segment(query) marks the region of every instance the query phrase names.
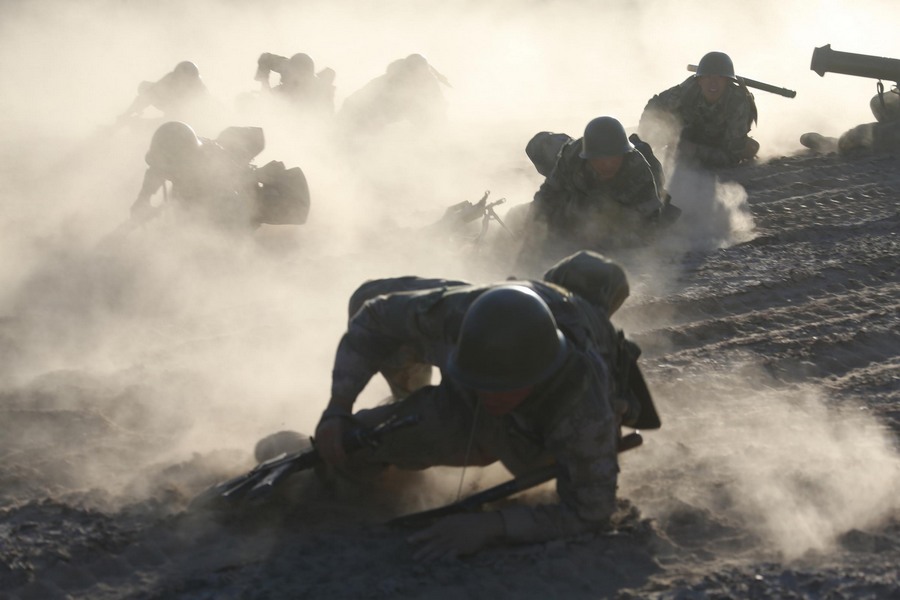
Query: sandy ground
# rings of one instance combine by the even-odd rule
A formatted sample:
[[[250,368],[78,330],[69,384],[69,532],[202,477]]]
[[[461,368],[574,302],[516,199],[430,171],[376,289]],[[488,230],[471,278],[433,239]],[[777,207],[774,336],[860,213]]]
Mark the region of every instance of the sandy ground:
[[[292,297],[296,287],[275,288],[264,298],[240,298],[198,323],[188,308],[208,299],[167,294],[174,285],[186,289],[197,272],[181,264],[141,268],[139,258],[157,246],[102,255],[59,252],[56,268],[23,278],[21,300],[0,322],[3,386],[0,392],[0,598],[581,598],[900,598],[900,269],[900,159],[893,155],[849,159],[799,153],[711,176],[676,172],[669,187],[685,214],[673,232],[652,249],[617,256],[629,270],[633,293],[615,320],[644,350],[642,363],[663,420],[662,430],[645,433],[645,445],[623,456],[616,531],[534,545],[490,548],[472,557],[429,566],[413,562],[405,531],[383,525],[391,516],[452,501],[456,488],[429,477],[389,482],[370,497],[335,501],[310,478],[296,477],[283,495],[263,507],[224,519],[185,510],[189,499],[208,485],[250,467],[253,439],[278,428],[309,430],[326,394],[328,361],[340,331],[343,300],[321,299],[309,306]],[[345,292],[368,275],[338,257],[312,268],[299,259],[277,261],[271,270],[238,271],[243,286],[271,276],[296,283],[337,279],[332,288]],[[296,394],[318,390],[304,413],[267,405],[269,420],[257,419],[251,386],[207,377],[224,367],[267,385],[286,406]],[[324,332],[321,351],[301,365],[295,330]],[[288,309],[306,306],[292,322],[252,308],[264,304]],[[554,493],[548,486],[514,501],[538,502]],[[500,479],[467,474],[468,491]],[[98,335],[101,320],[120,333]],[[312,371],[320,373],[312,383],[298,382]],[[206,274],[221,265],[199,261]],[[223,402],[230,392],[243,400]]]

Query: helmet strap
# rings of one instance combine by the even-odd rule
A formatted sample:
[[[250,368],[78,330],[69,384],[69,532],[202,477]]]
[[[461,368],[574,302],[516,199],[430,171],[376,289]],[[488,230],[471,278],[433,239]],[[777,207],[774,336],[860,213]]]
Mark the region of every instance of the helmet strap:
[[[464,458],[462,470],[459,483],[456,501],[458,502],[461,498],[462,491],[465,474],[471,453],[474,441],[474,435],[478,422],[478,418],[480,411],[481,402],[476,399],[474,408],[472,428],[471,429]]]

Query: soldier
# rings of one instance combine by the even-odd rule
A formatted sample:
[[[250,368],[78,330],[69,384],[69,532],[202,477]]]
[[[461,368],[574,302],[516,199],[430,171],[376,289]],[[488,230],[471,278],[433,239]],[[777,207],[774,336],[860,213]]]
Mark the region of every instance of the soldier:
[[[820,153],[839,151],[843,156],[867,152],[895,151],[900,149],[900,94],[896,87],[891,90],[877,94],[870,100],[870,108],[877,122],[858,125],[845,132],[838,138],[824,136],[815,132],[804,133],[800,138],[801,145]]]
[[[429,64],[425,57],[419,54],[411,54],[405,58],[396,60],[389,64],[384,75],[379,76],[345,99],[338,116],[349,133],[361,130],[377,131],[390,124],[405,121],[416,127],[426,126],[444,120],[446,112],[445,100],[440,87],[441,84],[449,86],[447,79]]]
[[[190,113],[201,108],[202,104],[211,102],[211,97],[200,76],[199,70],[193,62],[184,61],[177,64],[174,70],[155,82],[144,81],[139,84],[137,96],[129,107],[118,119],[119,124],[130,119],[139,118],[148,107],[152,106],[162,112],[164,117],[169,120],[177,120],[191,117]]]
[[[140,192],[131,208],[132,220],[140,224],[155,215],[159,209],[151,205],[151,197],[161,189],[167,194],[166,181],[172,181],[172,201],[184,214],[228,231],[253,231],[262,223],[305,223],[309,205],[309,192],[305,177],[299,168],[285,169],[284,164],[274,160],[258,168],[250,163],[263,149],[265,144],[263,130],[257,127],[231,127],[224,130],[216,140],[201,138],[186,123],[174,121],[162,124],[154,134],[145,159],[148,165]]]
[[[648,224],[658,219],[662,211],[664,195],[648,159],[653,162],[660,180],[662,176],[661,168],[647,145],[636,137],[631,138],[645,149],[646,158],[628,137],[621,123],[612,117],[604,116],[593,119],[587,125],[582,138],[565,143],[558,151],[552,168],[544,167],[550,174],[535,195],[527,216],[519,267],[531,271],[525,264],[548,257],[556,258],[578,249],[607,248],[636,245],[646,242],[649,231]]]
[[[647,393],[642,399],[624,392],[619,383],[620,337],[609,321],[609,309],[628,294],[624,274],[599,283],[584,275],[585,269],[603,279],[605,270],[616,270],[598,255],[581,255],[557,265],[553,277],[594,288],[593,303],[556,284],[539,281],[511,281],[486,286],[413,278],[380,281],[357,293],[357,301],[371,295],[354,314],[338,348],[334,364],[331,399],[316,429],[316,448],[327,463],[351,472],[391,465],[405,469],[422,469],[434,466],[487,465],[499,461],[517,476],[555,461],[561,468],[557,483],[559,503],[534,507],[514,506],[492,512],[448,517],[409,539],[420,546],[415,557],[426,560],[475,552],[488,542],[533,542],[605,528],[615,508],[617,449],[621,426],[656,428],[660,423]],[[411,349],[425,362],[442,368],[441,384],[421,386],[401,401],[353,413],[354,401],[373,375],[380,370],[386,377],[404,349]],[[413,427],[392,433],[376,448],[348,461],[340,439],[352,422],[370,425],[407,414],[419,414],[422,420]],[[606,264],[598,271],[585,265]],[[393,287],[394,293],[379,293]]]
[[[289,58],[269,53],[264,53],[258,58],[255,79],[261,83],[263,91],[270,91],[277,96],[301,108],[315,113],[332,115],[334,111],[334,103],[335,87],[333,83],[336,73],[328,67],[316,73],[313,59],[305,53],[297,53]],[[270,83],[270,73],[274,71],[280,75],[279,84],[272,89]]]
[[[757,110],[753,96],[742,82],[737,79],[731,57],[721,52],[708,52],[699,62],[696,73],[683,82],[652,97],[645,107],[639,123],[639,134],[656,148],[677,146],[677,160],[709,167],[730,167],[755,157],[759,149],[759,143],[747,135],[757,119]]]

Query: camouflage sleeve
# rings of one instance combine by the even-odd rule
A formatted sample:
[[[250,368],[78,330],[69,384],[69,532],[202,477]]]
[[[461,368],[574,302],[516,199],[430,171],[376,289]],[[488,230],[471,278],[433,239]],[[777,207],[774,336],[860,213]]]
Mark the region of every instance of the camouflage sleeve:
[[[629,155],[627,178],[627,183],[623,192],[617,199],[620,204],[629,208],[648,218],[658,213],[661,206],[660,197],[652,171],[649,164],[639,152],[635,152]]]
[[[456,294],[451,298],[445,298],[446,288],[419,292],[403,292],[377,297],[365,303],[350,320],[349,325],[338,346],[332,374],[332,397],[353,402],[385,362],[405,344],[411,344],[427,349],[432,349],[432,355],[437,355],[444,346],[455,341],[458,325],[467,305],[466,294]]]
[[[605,374],[595,378],[573,410],[555,427],[546,441],[548,448],[556,458],[562,472],[556,481],[560,503],[535,506],[515,505],[500,510],[504,520],[506,540],[517,542],[533,542],[573,535],[606,527],[614,511],[618,471],[617,448],[617,423],[610,407],[607,378]]]
[[[650,142],[651,146],[661,148],[673,143],[678,137],[681,127],[680,107],[685,90],[684,84],[678,84],[652,97],[647,103],[640,117],[638,128],[638,132],[641,137]]]
[[[721,146],[696,145],[692,153],[694,158],[706,166],[715,167],[724,167],[736,165],[743,159],[753,118],[754,107],[752,95],[748,92],[736,89],[735,99],[726,106],[725,126]]]

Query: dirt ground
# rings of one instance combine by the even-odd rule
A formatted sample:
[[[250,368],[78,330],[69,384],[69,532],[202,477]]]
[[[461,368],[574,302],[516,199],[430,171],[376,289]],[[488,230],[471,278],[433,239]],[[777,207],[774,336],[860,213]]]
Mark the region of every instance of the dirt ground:
[[[195,275],[168,264],[158,281],[133,263],[149,246],[111,256],[88,269],[86,256],[61,252],[56,269],[25,279],[18,309],[0,319],[4,385],[0,393],[0,599],[211,598],[900,598],[900,260],[900,156],[845,157],[797,153],[710,176],[676,171],[669,186],[685,213],[669,238],[647,250],[616,255],[629,271],[633,292],[615,320],[643,349],[642,364],[663,421],[662,430],[644,433],[645,445],[624,455],[615,532],[531,545],[489,548],[471,557],[430,565],[413,562],[405,531],[385,526],[388,517],[454,500],[455,483],[425,495],[429,476],[389,483],[371,498],[334,500],[309,477],[299,476],[276,502],[226,519],[186,510],[189,499],[208,485],[250,467],[253,436],[282,427],[308,429],[315,419],[295,423],[289,410],[238,438],[228,436],[252,419],[253,403],[221,404],[228,383],[212,384],[205,376],[223,364],[258,380],[281,378],[266,365],[281,344],[296,349],[287,329],[317,331],[324,327],[312,313],[286,324],[238,307],[197,325],[184,302],[174,307],[166,291]],[[326,371],[341,326],[339,306],[319,358],[292,369]],[[331,263],[312,272],[360,282],[367,274]],[[282,262],[277,276],[305,281],[312,273],[291,260]],[[96,335],[99,320],[119,323],[118,336]],[[539,502],[554,493],[546,486],[514,501]],[[202,403],[208,416],[185,419],[184,405]],[[299,302],[275,291],[265,301],[283,306]],[[221,363],[222,357],[257,352],[263,358]],[[298,391],[290,378],[275,389],[286,398]],[[256,269],[245,283],[273,275]],[[319,378],[318,398],[324,397],[328,378]],[[469,475],[469,490],[487,483]],[[96,272],[111,276],[98,289]],[[710,243],[685,246],[684,241],[698,238]],[[139,279],[140,298],[129,289]],[[116,361],[124,353],[141,360]]]

